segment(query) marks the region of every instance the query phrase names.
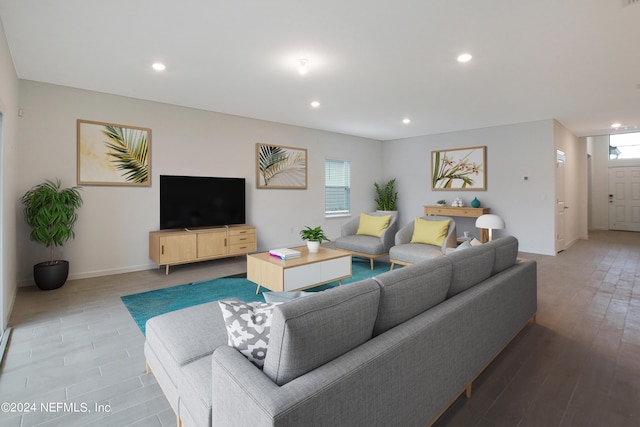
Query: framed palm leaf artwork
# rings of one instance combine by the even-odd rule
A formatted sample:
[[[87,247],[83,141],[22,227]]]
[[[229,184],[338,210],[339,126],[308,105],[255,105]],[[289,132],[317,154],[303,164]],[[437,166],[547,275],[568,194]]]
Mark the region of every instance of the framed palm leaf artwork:
[[[257,188],[303,189],[307,189],[307,150],[305,149],[256,143],[256,160],[257,166],[256,170],[257,178]]]
[[[432,190],[486,190],[486,146],[477,146],[468,148],[443,150],[431,151],[431,178]]]
[[[77,120],[77,179],[79,185],[102,185],[151,186],[151,156],[150,152],[151,142],[151,129],[131,126],[83,120]]]

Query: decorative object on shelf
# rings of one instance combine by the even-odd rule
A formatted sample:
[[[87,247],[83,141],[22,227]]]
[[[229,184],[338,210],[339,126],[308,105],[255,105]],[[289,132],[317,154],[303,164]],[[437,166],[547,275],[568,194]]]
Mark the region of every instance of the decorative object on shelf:
[[[305,149],[256,143],[256,178],[257,188],[296,189],[307,189],[307,150]]]
[[[492,214],[485,214],[480,216],[476,219],[475,226],[482,229],[488,229],[489,236],[487,240],[492,241],[492,229],[504,229],[505,225],[504,220],[500,217],[496,215]]]
[[[376,202],[378,211],[397,211],[397,201],[398,193],[394,189],[395,182],[395,178],[390,180],[386,184],[382,183],[381,185],[376,182],[374,184],[376,191],[376,198],[373,200]]]
[[[307,241],[307,246],[310,253],[318,253],[320,244],[324,241],[331,241],[324,233],[320,225],[314,228],[307,226],[306,225],[306,229],[301,230],[300,233],[302,239]]]
[[[98,122],[78,119],[77,124],[77,184],[87,185],[151,186],[151,156],[150,152],[151,140],[151,129],[145,128]]]
[[[486,190],[486,146],[480,146],[468,148],[431,151],[431,181],[432,190]]]
[[[479,208],[481,205],[480,201],[479,201],[476,196],[470,203],[473,208]]]
[[[47,248],[51,247],[51,260],[34,265],[34,281],[41,290],[50,290],[60,288],[67,281],[69,266],[69,262],[65,260],[55,260],[55,247],[63,246],[65,242],[75,236],[73,228],[78,216],[76,210],[81,207],[83,201],[78,189],[82,187],[61,188],[61,182],[58,178],[56,182],[46,181],[33,187],[22,196],[20,200],[24,205],[24,214],[26,222],[32,227],[30,237],[32,241],[44,244]]]
[[[457,198],[453,201],[451,206],[454,207],[464,207],[464,203],[460,197],[455,197]]]
[[[437,203],[438,206],[446,206],[446,200],[442,199],[440,200],[438,200]]]

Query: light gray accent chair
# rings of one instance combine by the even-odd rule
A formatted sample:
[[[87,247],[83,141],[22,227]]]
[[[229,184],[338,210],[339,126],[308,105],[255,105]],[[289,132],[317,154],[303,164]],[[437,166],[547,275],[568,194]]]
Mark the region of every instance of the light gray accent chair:
[[[354,256],[369,259],[372,271],[374,267],[374,259],[388,254],[390,249],[393,245],[397,228],[397,212],[383,211],[366,213],[369,215],[380,216],[392,215],[387,229],[378,237],[357,234],[360,222],[360,215],[348,221],[341,226],[341,236],[334,241],[337,248],[351,252]]]
[[[389,256],[391,263],[390,269],[393,270],[396,264],[403,265],[409,265],[432,258],[442,256],[446,254],[448,250],[457,248],[456,223],[451,217],[429,215],[419,218],[431,221],[439,221],[450,220],[450,222],[447,234],[440,247],[422,243],[411,243],[414,230],[414,220],[401,228],[395,235],[395,245],[389,250]]]

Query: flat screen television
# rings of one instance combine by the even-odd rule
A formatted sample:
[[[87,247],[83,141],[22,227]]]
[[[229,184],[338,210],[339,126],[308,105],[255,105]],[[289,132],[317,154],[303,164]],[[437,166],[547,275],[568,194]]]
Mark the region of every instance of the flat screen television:
[[[245,178],[208,177],[160,175],[160,229],[191,229],[213,227],[245,223]]]

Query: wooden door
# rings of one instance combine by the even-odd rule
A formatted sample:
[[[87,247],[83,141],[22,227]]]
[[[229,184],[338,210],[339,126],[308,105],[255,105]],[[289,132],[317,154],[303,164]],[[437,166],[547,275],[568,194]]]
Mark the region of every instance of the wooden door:
[[[197,249],[197,258],[204,258],[226,255],[228,251],[227,248],[228,244],[227,239],[227,230],[215,230],[217,231],[198,232]]]
[[[177,234],[173,235],[160,236],[160,264],[169,264],[188,260],[192,260],[196,258],[196,234]]]

